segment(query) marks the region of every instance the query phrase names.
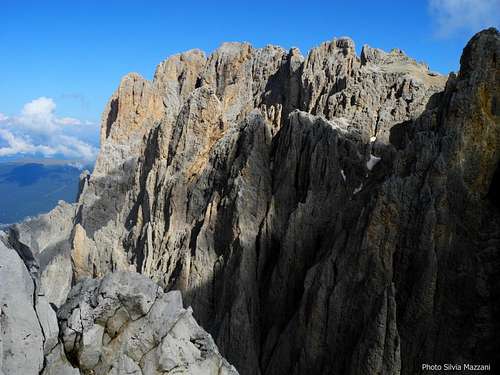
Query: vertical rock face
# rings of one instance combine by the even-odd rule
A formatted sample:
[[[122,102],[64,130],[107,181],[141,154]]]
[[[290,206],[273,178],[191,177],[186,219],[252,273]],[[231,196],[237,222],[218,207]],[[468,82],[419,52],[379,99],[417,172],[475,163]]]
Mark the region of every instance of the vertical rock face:
[[[151,278],[167,290],[180,290],[199,323],[213,336],[223,355],[243,374],[420,374],[423,363],[490,363],[494,367],[499,343],[499,300],[500,171],[499,75],[500,34],[493,28],[477,34],[464,49],[459,75],[439,76],[396,49],[388,53],[365,45],[359,58],[351,40],[344,37],[318,46],[305,59],[295,48],[287,52],[271,45],[258,50],[247,44],[226,43],[208,57],[196,50],[173,56],[158,66],[152,83],[133,74],[125,77],[103,115],[100,152],[93,175],[83,177],[80,196],[73,214],[67,214],[73,226],[68,236],[74,280],[132,269]],[[100,302],[89,302],[105,281],[84,281],[60,311],[65,348],[73,364],[105,373],[146,370],[145,361],[120,349],[116,358],[111,355],[114,331],[101,322]],[[70,306],[92,305],[88,323],[74,342]],[[171,350],[159,340],[146,340],[155,357],[147,362],[163,370],[169,366],[161,357]],[[175,340],[197,364],[201,360],[187,343],[187,335]],[[30,243],[16,244],[16,235],[9,240],[20,252],[32,249]],[[95,337],[106,337],[102,346],[95,347]]]
[[[50,212],[14,225],[10,228],[8,238],[10,245],[16,249],[26,265],[31,275],[38,284],[39,292],[46,296],[49,303],[59,306],[65,301],[71,287],[73,273],[71,259],[71,248],[70,237],[73,230],[73,219],[77,205],[60,201],[57,207]]]
[[[55,312],[41,291],[37,289],[35,280],[28,270],[25,264],[14,249],[8,247],[0,240],[0,278],[1,282],[0,295],[0,374],[7,375],[30,374],[39,374],[43,372],[46,361],[45,356],[48,356],[59,362],[60,374],[74,374],[73,369],[66,360],[64,353],[55,353],[55,349],[58,345],[58,336],[59,330]]]
[[[33,304],[34,287],[33,282],[28,271],[16,252],[12,249],[8,249],[4,244],[0,243],[1,256],[0,273],[2,284],[1,292],[0,335],[0,368],[3,374],[13,374],[25,372],[34,374],[39,372],[43,366],[43,336]]]

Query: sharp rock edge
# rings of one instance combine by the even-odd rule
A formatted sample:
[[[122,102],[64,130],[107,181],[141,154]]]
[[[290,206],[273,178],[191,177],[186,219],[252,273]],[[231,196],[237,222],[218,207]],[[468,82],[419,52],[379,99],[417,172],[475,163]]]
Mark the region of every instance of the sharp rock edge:
[[[148,365],[168,371],[182,352],[194,367],[209,358],[231,373],[210,339],[180,304],[176,290],[180,291],[200,325],[209,332],[223,355],[242,375],[301,374],[414,374],[422,372],[422,364],[455,363],[498,364],[500,300],[500,213],[499,32],[491,28],[475,35],[464,49],[458,75],[440,76],[396,49],[388,53],[365,45],[358,58],[352,41],[346,37],[319,45],[304,58],[296,48],[289,51],[273,46],[257,49],[245,43],[226,43],[209,56],[196,49],[171,57],[160,64],[151,82],[135,74],[127,75],[109,101],[102,118],[101,149],[93,173],[83,175],[77,204],[60,206],[46,216],[12,227],[4,240],[19,253],[44,297],[59,311],[59,342],[44,359],[48,370],[53,355],[79,367],[82,373],[155,373]],[[133,288],[137,274],[123,272],[132,270],[147,276],[167,291],[155,294]],[[175,313],[187,317],[182,326],[191,328],[165,345],[164,340]],[[154,311],[165,308],[167,321],[152,337],[142,324],[158,325]],[[114,291],[99,293],[118,280],[128,294],[124,300]],[[38,329],[35,358],[43,359],[43,342]],[[17,351],[2,337],[2,353]],[[122,346],[128,336],[139,337],[126,351]],[[4,353],[0,367],[6,375],[9,364]],[[200,333],[200,342],[186,338]],[[142,278],[138,285],[153,284]]]

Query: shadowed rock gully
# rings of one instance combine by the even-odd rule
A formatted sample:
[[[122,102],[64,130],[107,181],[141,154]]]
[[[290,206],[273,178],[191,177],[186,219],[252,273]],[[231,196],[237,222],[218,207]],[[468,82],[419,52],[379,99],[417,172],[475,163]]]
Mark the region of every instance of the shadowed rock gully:
[[[322,44],[303,58],[297,50],[286,51],[273,45],[258,50],[247,44],[226,43],[208,57],[196,50],[172,57],[159,65],[152,83],[132,74],[125,78],[103,116],[102,148],[96,168],[80,194],[77,217],[71,236],[74,279],[132,268],[150,277],[168,290],[180,290],[200,324],[211,334],[224,356],[243,374],[421,374],[423,363],[488,363],[495,368],[499,343],[499,266],[500,214],[496,198],[500,150],[500,125],[498,116],[500,35],[494,28],[475,35],[464,49],[459,75],[438,76],[397,49],[389,53],[365,45],[359,58],[350,39],[340,39]]]

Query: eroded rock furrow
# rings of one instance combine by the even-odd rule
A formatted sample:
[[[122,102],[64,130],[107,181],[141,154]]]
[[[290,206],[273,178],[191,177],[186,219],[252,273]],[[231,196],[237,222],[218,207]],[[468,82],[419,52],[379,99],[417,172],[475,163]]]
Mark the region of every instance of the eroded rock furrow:
[[[298,51],[269,46],[259,49],[243,43],[225,43],[208,57],[198,49],[170,57],[159,65],[151,83],[134,73],[125,76],[103,114],[100,152],[93,174],[83,176],[78,202],[71,207],[63,204],[49,215],[12,228],[9,236],[18,251],[35,255],[48,300],[58,307],[64,350],[74,367],[101,374],[143,373],[150,374],[172,371],[235,371],[221,358],[212,340],[183,308],[178,289],[201,326],[208,331],[224,356],[242,375],[303,374],[420,374],[423,363],[483,363],[498,367],[500,264],[499,162],[500,158],[499,86],[500,35],[495,28],[477,33],[464,49],[459,73],[443,77],[397,50],[387,52],[364,45],[360,57],[348,37],[321,44],[304,57]],[[152,306],[133,319],[122,297],[107,299],[93,291],[104,288],[113,279],[113,293],[131,293],[135,304],[139,285],[160,285],[163,290],[148,293]],[[168,316],[182,312],[188,333],[166,340],[178,323],[165,323],[155,312],[162,304]],[[75,285],[64,305],[69,288],[54,289],[54,285]],[[164,305],[163,299],[176,299]]]

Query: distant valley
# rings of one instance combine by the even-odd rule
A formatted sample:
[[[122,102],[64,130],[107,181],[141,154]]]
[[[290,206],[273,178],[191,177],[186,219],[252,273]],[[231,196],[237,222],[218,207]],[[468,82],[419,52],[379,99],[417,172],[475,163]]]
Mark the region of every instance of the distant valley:
[[[18,222],[29,216],[35,216],[41,213],[47,212],[54,208],[59,200],[63,200],[67,202],[74,202],[77,195],[79,176],[83,169],[90,169],[77,163],[71,163],[67,161],[35,159],[33,160],[12,161],[0,163],[0,226],[5,226],[12,223]]]

